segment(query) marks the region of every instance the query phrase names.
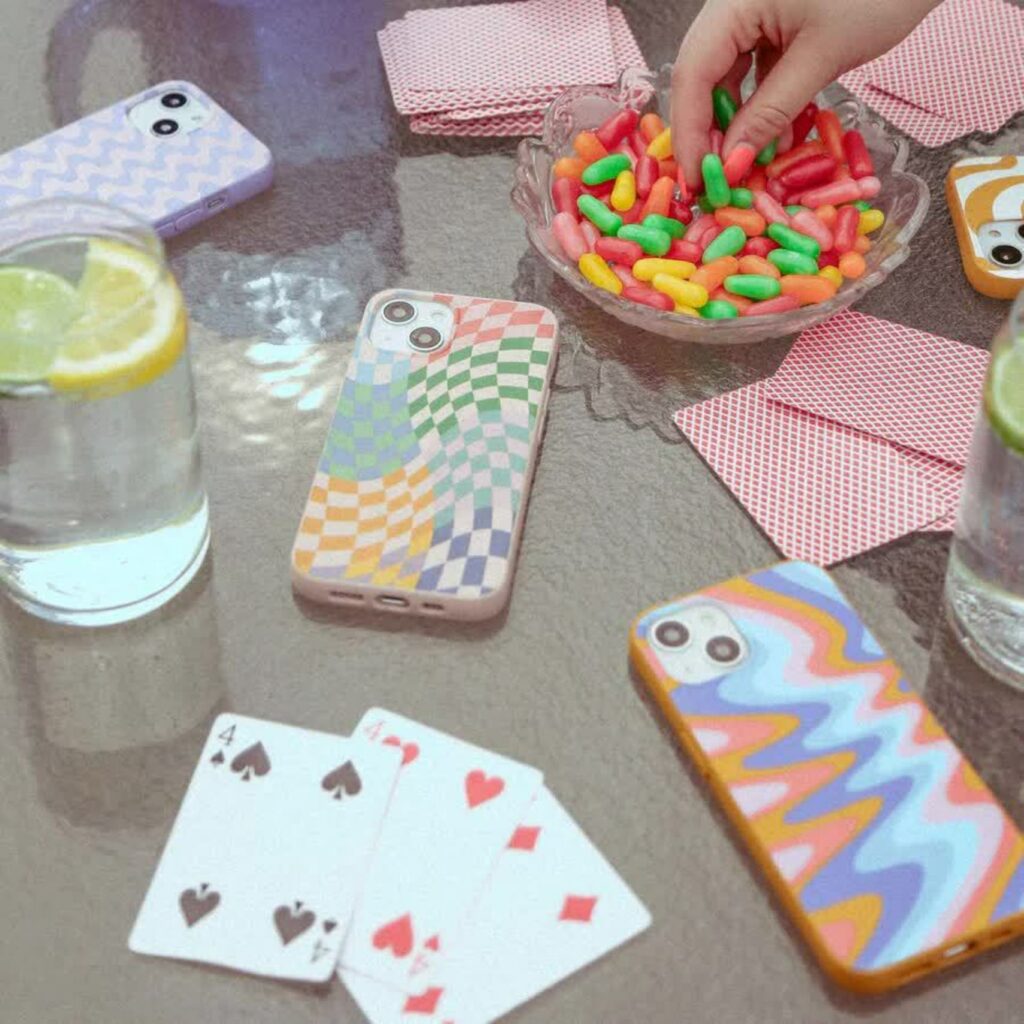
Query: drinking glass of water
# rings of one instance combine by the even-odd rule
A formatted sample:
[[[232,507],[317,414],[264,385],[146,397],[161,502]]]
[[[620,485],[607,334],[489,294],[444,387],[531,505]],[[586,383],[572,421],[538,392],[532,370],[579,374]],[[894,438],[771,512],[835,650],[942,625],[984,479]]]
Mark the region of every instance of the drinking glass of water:
[[[0,579],[14,600],[37,615],[62,623],[102,625],[134,618],[158,607],[183,588],[201,565],[208,545],[208,511],[200,477],[196,414],[187,346],[187,315],[181,294],[166,265],[161,242],[148,225],[129,214],[104,204],[68,198],[33,203],[0,213]]]
[[[1024,291],[1015,302],[1008,321],[995,340],[967,468],[946,581],[946,599],[954,629],[970,654],[991,674],[1024,689]]]

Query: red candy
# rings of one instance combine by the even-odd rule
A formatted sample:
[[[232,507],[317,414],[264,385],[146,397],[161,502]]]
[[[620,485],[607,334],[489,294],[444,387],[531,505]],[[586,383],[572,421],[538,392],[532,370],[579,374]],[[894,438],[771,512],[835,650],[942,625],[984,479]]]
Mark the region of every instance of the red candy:
[[[670,203],[670,216],[678,220],[685,225],[690,223],[693,215],[691,207],[674,198]]]
[[[747,176],[746,187],[752,191],[764,191],[767,186],[767,176],[764,168],[760,166],[755,166]]]
[[[593,251],[596,244],[601,237],[601,233],[591,221],[584,217],[581,221],[580,226],[582,232],[587,241],[589,250]]]
[[[699,246],[704,233],[711,228],[716,226],[717,222],[712,214],[700,214],[690,225],[686,231],[684,237],[686,241]]]
[[[794,148],[802,144],[814,125],[814,121],[818,111],[816,103],[809,102],[792,122],[792,144]]]
[[[622,294],[623,298],[664,311],[672,311],[674,307],[674,302],[669,296],[644,285],[640,284],[624,288]]]
[[[767,315],[777,313],[788,312],[798,308],[800,304],[799,300],[793,296],[782,295],[772,299],[752,303],[742,312],[743,316]]]
[[[593,250],[608,262],[625,266],[631,268],[637,260],[643,258],[644,253],[639,244],[628,240],[611,237],[602,237],[597,240]]]
[[[827,154],[819,154],[810,156],[786,168],[774,179],[789,192],[808,189],[831,180],[837,168],[837,161]]]
[[[827,266],[838,266],[839,258],[839,254],[836,249],[831,249],[820,254],[818,262],[820,270]]]
[[[815,125],[819,136],[829,154],[838,162],[842,162],[845,158],[842,141],[843,129],[837,115],[831,110],[819,110],[815,116]]]
[[[683,239],[675,239],[666,253],[666,258],[682,260],[696,264],[700,264],[703,249],[691,241]]]
[[[581,183],[578,179],[570,178],[557,178],[552,186],[552,200],[557,213],[570,213],[574,219],[579,219],[577,204],[577,200],[582,191]]]
[[[769,177],[766,190],[767,194],[780,203],[786,201],[787,193],[787,189],[781,183],[778,178]]]
[[[765,236],[761,236],[754,238],[749,238],[740,253],[741,256],[752,255],[766,257],[768,253],[777,248],[778,244],[773,240]]]
[[[635,170],[637,196],[645,201],[659,175],[658,160],[645,154],[638,159]]]
[[[818,140],[811,140],[793,148],[784,154],[779,155],[767,165],[766,171],[768,178],[778,177],[784,170],[810,156],[821,154],[826,152],[824,144]]]
[[[591,186],[581,183],[581,191],[604,201],[608,199],[614,186],[614,179],[594,186]]]
[[[857,180],[847,179],[834,182],[811,190],[802,194],[799,199],[800,204],[813,208],[828,204],[837,206],[843,203],[852,202],[861,198],[861,189]]]
[[[622,220],[624,224],[632,224],[640,221],[644,203],[638,199],[630,209],[621,213]]]
[[[610,264],[612,270],[622,283],[624,289],[636,287],[640,286],[640,282],[631,274],[630,270],[623,266],[618,264]]]
[[[842,138],[843,149],[848,166],[853,177],[858,179],[874,175],[874,165],[861,133],[856,130],[848,130]]]
[[[834,241],[834,247],[837,253],[841,254],[853,249],[857,236],[860,215],[860,211],[854,206],[842,206],[837,210],[835,223],[833,231]]]
[[[626,108],[612,115],[596,130],[596,136],[609,152],[611,151],[637,127],[639,120],[639,115],[634,109]]]

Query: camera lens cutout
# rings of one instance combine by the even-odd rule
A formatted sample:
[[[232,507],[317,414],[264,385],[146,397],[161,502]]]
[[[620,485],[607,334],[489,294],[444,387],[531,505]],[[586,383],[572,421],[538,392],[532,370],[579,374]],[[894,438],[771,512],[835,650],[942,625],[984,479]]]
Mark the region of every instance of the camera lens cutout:
[[[401,300],[395,300],[387,303],[382,310],[382,315],[384,319],[393,324],[400,324],[407,323],[415,317],[415,309],[411,303]]]
[[[176,133],[179,129],[179,125],[176,120],[169,118],[162,118],[153,123],[152,130],[156,135],[163,137],[167,137]]]
[[[1005,244],[1001,244],[994,247],[991,252],[992,259],[1000,265],[1009,267],[1019,264],[1023,258],[1020,249],[1012,245]]]
[[[178,109],[185,106],[188,102],[188,97],[183,93],[174,91],[164,94],[161,98],[160,102],[165,108],[174,109]]]
[[[1018,236],[1024,239],[1024,224],[1018,225],[1017,232]]]
[[[419,352],[430,352],[440,347],[442,340],[442,335],[435,327],[423,326],[410,331],[409,341],[412,348]]]
[[[716,636],[708,641],[705,648],[707,654],[714,661],[721,664],[729,664],[734,662],[740,657],[741,649],[736,640],[727,636]]]
[[[666,620],[657,624],[654,630],[654,640],[659,646],[670,649],[678,649],[683,647],[690,641],[690,632],[684,624],[675,620]]]

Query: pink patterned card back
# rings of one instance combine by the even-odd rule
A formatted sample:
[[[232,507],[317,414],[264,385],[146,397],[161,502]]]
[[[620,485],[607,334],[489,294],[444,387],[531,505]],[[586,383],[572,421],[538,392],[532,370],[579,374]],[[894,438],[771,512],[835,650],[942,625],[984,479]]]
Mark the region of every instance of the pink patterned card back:
[[[769,400],[765,380],[677,411],[675,424],[786,556],[828,566],[930,524],[948,511],[948,498],[939,492],[911,460],[887,442],[826,419]]]
[[[767,386],[768,397],[836,421],[963,467],[966,461],[989,358],[986,351],[953,340],[847,309],[802,333]]]

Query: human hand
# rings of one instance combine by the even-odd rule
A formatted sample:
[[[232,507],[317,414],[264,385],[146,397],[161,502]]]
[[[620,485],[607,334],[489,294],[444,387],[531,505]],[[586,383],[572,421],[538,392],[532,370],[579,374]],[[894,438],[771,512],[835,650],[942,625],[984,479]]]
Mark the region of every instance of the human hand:
[[[844,72],[882,54],[903,39],[939,0],[850,0],[844,4],[831,0],[707,0],[684,38],[673,70],[671,94],[671,123],[674,154],[690,186],[700,185],[700,160],[708,148],[708,133],[712,123],[712,88],[721,83],[738,102],[740,85],[756,57],[758,87],[730,123],[723,145],[723,157],[742,142],[757,151],[786,131],[795,116],[819,91]]]

